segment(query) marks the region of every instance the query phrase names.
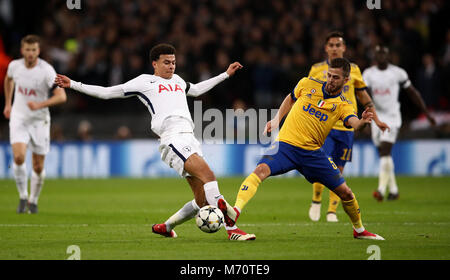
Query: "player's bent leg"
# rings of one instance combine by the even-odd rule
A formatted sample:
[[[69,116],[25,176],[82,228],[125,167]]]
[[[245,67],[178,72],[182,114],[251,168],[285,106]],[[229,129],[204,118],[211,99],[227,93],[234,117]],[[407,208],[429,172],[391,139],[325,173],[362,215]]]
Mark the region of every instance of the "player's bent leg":
[[[256,193],[259,186],[271,173],[270,167],[265,163],[260,163],[255,169],[243,182],[241,185],[236,199],[235,206],[240,213],[248,202],[253,198]]]
[[[203,183],[203,187],[205,195],[206,201],[209,205],[217,206],[217,202],[219,198],[223,198],[220,192],[219,187],[214,174],[207,163],[202,157],[195,153],[194,153],[185,161],[184,166],[184,170],[190,174],[191,176],[195,177]]]
[[[154,224],[152,227],[152,232],[158,234],[168,237],[176,238],[177,236],[176,232],[173,229],[177,226],[195,217],[197,214],[200,208],[206,205],[206,201],[204,192],[203,187],[203,183],[197,178],[191,176],[187,176],[186,178],[194,194],[194,200],[188,202],[165,222],[162,224]]]
[[[254,240],[256,237],[252,234],[248,234],[238,228],[237,227],[231,217],[235,217],[237,215],[237,211],[226,202],[225,198],[221,194],[215,176],[204,159],[197,154],[192,154],[186,161],[184,165],[184,169],[195,178],[196,185],[200,182],[204,183],[203,187],[205,199],[207,204],[219,207],[219,209],[223,212],[225,220],[225,227],[227,231],[229,240],[233,240],[241,241]]]
[[[364,227],[362,223],[359,204],[351,190],[345,182],[333,190],[341,199],[344,210],[349,217],[352,223],[353,227],[353,234],[354,238],[359,239],[385,240],[381,236],[368,232]]]
[[[207,205],[207,202],[204,189],[203,187],[204,183],[199,179],[196,177],[191,176],[187,176],[186,179],[190,186],[194,195],[194,198],[196,203],[200,208]]]
[[[240,186],[235,205],[230,212],[230,206],[225,205],[221,199],[218,205],[221,210],[224,214],[227,224],[227,231],[229,240],[240,241],[246,241],[255,240],[257,237],[253,234],[248,234],[239,229],[234,226],[242,210],[248,202],[256,193],[258,187],[261,182],[270,175],[270,169],[268,165],[264,163],[262,163],[255,168],[254,172],[249,175]],[[229,227],[228,225],[233,225],[233,227]]]
[[[220,210],[224,213],[225,220],[227,225],[226,227],[228,235],[228,240],[240,241],[244,241],[255,240],[256,236],[253,234],[248,234],[237,228],[235,224],[242,210],[248,202],[256,193],[258,187],[261,182],[270,175],[270,169],[267,164],[263,163],[258,165],[255,169],[254,172],[249,175],[240,186],[235,205],[234,207],[230,207],[225,201],[219,199],[218,206]]]
[[[184,170],[190,174],[190,175],[199,179],[204,184],[208,182],[215,181],[216,179],[215,175],[206,162],[201,156],[196,153],[194,153],[188,157],[184,164]]]

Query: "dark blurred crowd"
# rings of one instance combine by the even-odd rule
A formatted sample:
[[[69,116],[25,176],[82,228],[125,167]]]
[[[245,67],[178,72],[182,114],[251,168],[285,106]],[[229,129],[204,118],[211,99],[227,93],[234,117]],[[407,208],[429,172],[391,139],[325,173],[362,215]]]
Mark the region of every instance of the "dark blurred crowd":
[[[330,31],[339,30],[344,33],[347,45],[346,56],[363,70],[372,64],[374,46],[380,43],[390,46],[392,62],[404,68],[430,108],[437,111],[450,111],[450,31],[446,12],[448,5],[445,0],[381,0],[381,9],[368,10],[365,0],[201,0],[166,0],[162,1],[144,0],[103,0],[81,1],[81,9],[68,9],[65,1],[58,0],[40,1],[31,1],[30,12],[18,11],[20,1],[1,1],[11,3],[13,13],[8,22],[3,16],[2,36],[6,54],[13,58],[19,57],[19,39],[27,33],[38,33],[44,41],[42,57],[51,63],[58,71],[84,83],[108,86],[125,82],[143,73],[152,73],[148,50],[157,43],[165,42],[173,44],[177,49],[177,73],[187,81],[195,83],[223,72],[232,61],[239,61],[245,66],[232,79],[221,84],[210,93],[201,97],[204,102],[203,107],[232,108],[238,101],[248,107],[263,108],[276,108],[287,93],[291,91],[299,79],[308,74],[311,65],[324,59],[324,37]],[[70,94],[67,104],[63,105],[61,111],[68,113],[90,112],[96,114],[142,113],[146,109],[136,100],[116,100],[104,101],[80,95]],[[402,109],[406,119],[416,118],[419,112],[406,99]],[[29,15],[27,24],[23,17]]]

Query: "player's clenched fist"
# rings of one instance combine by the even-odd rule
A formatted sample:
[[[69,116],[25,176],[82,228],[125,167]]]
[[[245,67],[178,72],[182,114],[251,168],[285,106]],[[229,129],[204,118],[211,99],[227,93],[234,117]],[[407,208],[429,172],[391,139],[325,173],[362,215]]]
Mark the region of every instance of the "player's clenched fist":
[[[9,119],[10,117],[11,110],[11,106],[9,106],[5,105],[5,107],[3,113],[6,119]]]
[[[231,64],[230,64],[226,72],[229,76],[231,76],[238,70],[243,68],[243,67],[239,62],[235,62]]]
[[[59,74],[57,74],[55,78],[55,84],[59,86],[60,87],[65,88],[69,88],[70,86],[70,78],[67,77],[67,76]]]

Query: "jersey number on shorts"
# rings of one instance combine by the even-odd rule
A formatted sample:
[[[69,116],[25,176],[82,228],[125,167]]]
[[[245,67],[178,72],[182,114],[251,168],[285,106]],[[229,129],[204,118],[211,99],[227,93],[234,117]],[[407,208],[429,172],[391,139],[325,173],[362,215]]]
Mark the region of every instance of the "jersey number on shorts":
[[[328,157],[328,159],[330,162],[333,168],[336,169],[338,168],[334,162],[333,161],[331,157]]]
[[[339,159],[346,161],[350,161],[351,153],[352,149],[348,149],[344,148],[343,150],[343,154],[341,158]]]

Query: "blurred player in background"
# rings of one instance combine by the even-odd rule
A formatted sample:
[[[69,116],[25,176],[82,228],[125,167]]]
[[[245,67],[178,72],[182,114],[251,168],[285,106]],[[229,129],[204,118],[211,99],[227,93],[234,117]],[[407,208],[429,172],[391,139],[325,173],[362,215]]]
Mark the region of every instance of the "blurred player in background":
[[[328,155],[330,155],[342,174],[347,162],[351,161],[354,133],[354,128],[344,126],[343,121],[338,121],[333,127],[324,144],[323,148]],[[327,35],[325,45],[325,51],[328,57],[324,62],[317,63],[312,66],[308,76],[325,82],[330,60],[337,58],[343,58],[346,48],[344,38],[342,32],[333,31]],[[342,94],[351,102],[356,113],[357,111],[357,99],[364,108],[373,108],[373,103],[370,96],[366,90],[366,85],[363,80],[359,67],[355,64],[351,63],[351,72],[348,82],[344,85]],[[324,189],[324,185],[316,181],[313,185],[313,197],[309,212],[309,216],[312,221],[318,221],[320,218],[320,214],[322,195]],[[329,205],[327,213],[327,222],[338,222],[336,212],[340,199],[336,194],[331,191],[329,193]],[[373,110],[375,123],[383,130],[386,128],[386,124],[379,121],[376,112]]]
[[[151,62],[154,69],[154,75],[143,74],[123,84],[110,87],[87,85],[74,81],[63,75],[58,74],[55,81],[59,86],[72,89],[101,99],[122,98],[133,96],[138,97],[148,109],[152,117],[151,128],[160,138],[160,147],[161,159],[181,176],[186,178],[194,194],[194,200],[187,202],[181,209],[162,224],[156,224],[152,226],[152,232],[168,237],[177,237],[174,227],[194,217],[202,206],[209,205],[217,206],[217,202],[220,198],[228,207],[226,211],[236,211],[224,199],[220,192],[216,177],[203,157],[200,144],[193,134],[194,125],[188,106],[186,96],[196,97],[208,91],[231,76],[238,70],[242,68],[241,64],[237,62],[230,64],[226,72],[197,84],[186,82],[180,77],[174,73],[176,66],[175,48],[168,44],[159,44],[152,48],[150,55]],[[236,240],[253,240],[256,236],[243,232],[235,226],[230,234],[237,236]]]
[[[25,213],[28,207],[29,213],[38,213],[38,199],[43,186],[45,175],[44,163],[46,155],[50,148],[50,115],[48,107],[66,102],[66,92],[54,84],[56,73],[53,67],[39,57],[40,51],[40,38],[35,35],[27,35],[21,41],[21,53],[23,58],[10,61],[4,83],[5,93],[5,105],[3,113],[5,118],[9,119],[10,135],[10,142],[12,146],[13,158],[13,172],[20,198],[17,213]],[[28,183],[26,162],[27,147],[32,151],[32,169],[30,183],[30,194],[28,197]],[[52,96],[48,98],[51,90]]]
[[[275,127],[283,117],[287,115],[286,119],[279,132],[277,139],[268,152],[262,158],[253,172],[244,180],[239,189],[235,205],[237,215],[227,217],[235,222],[250,199],[255,195],[260,184],[268,177],[283,174],[292,170],[297,170],[302,173],[309,182],[319,182],[334,192],[342,201],[343,207],[352,222],[354,238],[365,239],[384,240],[381,236],[368,232],[362,225],[359,205],[353,193],[346,183],[340,171],[331,158],[322,148],[326,138],[337,121],[341,120],[344,126],[359,130],[372,121],[373,115],[372,108],[366,108],[362,114],[362,118],[358,119],[352,104],[343,94],[343,88],[350,78],[351,65],[345,58],[337,58],[330,61],[326,83],[310,77],[301,79],[291,94],[287,95],[281,105],[277,114],[273,120]],[[219,208],[226,210],[226,205],[219,203]],[[266,132],[271,132],[273,127],[268,126]]]
[[[391,130],[383,132],[376,126],[371,125],[372,139],[379,152],[380,160],[378,189],[373,193],[374,198],[379,201],[383,201],[387,187],[389,187],[388,200],[395,200],[399,198],[398,188],[395,177],[394,164],[391,154],[392,148],[396,140],[402,123],[399,98],[400,87],[404,89],[413,102],[417,105],[426,116],[430,123],[434,126],[437,123],[428,111],[424,102],[419,93],[411,83],[405,70],[388,62],[389,49],[384,46],[376,46],[375,51],[375,59],[376,65],[368,68],[363,72],[363,77],[367,84],[371,92],[375,106],[381,120],[389,124]]]

